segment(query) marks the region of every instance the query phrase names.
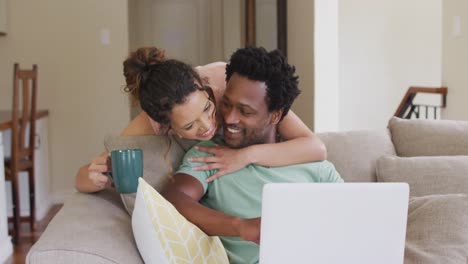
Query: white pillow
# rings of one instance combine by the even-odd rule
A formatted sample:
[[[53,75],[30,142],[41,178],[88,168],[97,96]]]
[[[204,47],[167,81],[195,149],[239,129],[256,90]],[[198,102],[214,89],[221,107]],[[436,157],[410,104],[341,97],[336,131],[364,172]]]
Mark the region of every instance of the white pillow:
[[[135,205],[132,217],[132,226],[136,244],[145,263],[201,263],[205,264],[212,263],[229,263],[227,255],[219,237],[211,237],[207,235],[196,226],[187,220],[177,211],[173,205],[166,200],[142,178],[140,178],[136,198]]]

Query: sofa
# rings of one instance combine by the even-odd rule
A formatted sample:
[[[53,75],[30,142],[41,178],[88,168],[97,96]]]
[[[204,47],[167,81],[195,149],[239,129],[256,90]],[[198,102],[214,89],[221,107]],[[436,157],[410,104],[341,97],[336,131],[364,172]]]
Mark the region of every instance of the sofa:
[[[409,120],[392,118],[385,129],[321,133],[317,135],[325,142],[328,152],[328,160],[332,162],[346,182],[375,182],[379,181],[398,182],[408,182],[410,186],[410,200],[405,251],[405,263],[468,263],[468,204],[466,196],[468,192],[468,122],[441,120]],[[40,238],[30,250],[25,263],[143,263],[132,233],[131,216],[127,213],[128,203],[112,190],[106,190],[93,194],[75,193],[64,203],[63,207],[52,220]],[[190,144],[172,143],[177,149],[169,151],[169,159],[175,166]],[[151,174],[153,170],[162,165],[150,161],[151,146],[144,144],[145,158],[145,174]],[[173,168],[169,168],[161,174],[170,173]],[[133,147],[131,142],[127,142],[128,147]],[[146,142],[156,139],[146,138]]]

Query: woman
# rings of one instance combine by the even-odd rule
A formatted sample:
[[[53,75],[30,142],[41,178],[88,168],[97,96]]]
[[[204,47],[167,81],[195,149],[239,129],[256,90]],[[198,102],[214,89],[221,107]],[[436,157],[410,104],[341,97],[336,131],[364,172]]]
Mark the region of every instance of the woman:
[[[134,102],[140,104],[143,110],[123,131],[121,135],[142,135],[155,134],[162,135],[173,134],[183,138],[201,140],[210,140],[216,133],[219,125],[216,107],[225,90],[225,63],[219,62],[193,68],[186,64],[176,60],[166,60],[164,52],[156,48],[141,48],[130,54],[129,58],[124,62],[124,73],[127,85],[126,91],[130,93]],[[231,149],[224,147],[206,148],[200,149],[215,155],[208,159],[204,157],[196,158],[191,161],[198,162],[209,161],[207,165],[196,168],[201,170],[218,169],[217,173],[208,180],[211,180],[244,167],[251,163],[264,166],[283,166],[326,159],[326,151],[322,142],[305,125],[295,114],[290,111],[278,125],[278,132],[285,141],[273,144],[261,144],[239,149]],[[89,164],[81,167],[78,173],[75,186],[80,192],[94,192],[104,189],[109,182],[108,177],[103,174],[108,171],[107,160],[107,153],[103,153]]]

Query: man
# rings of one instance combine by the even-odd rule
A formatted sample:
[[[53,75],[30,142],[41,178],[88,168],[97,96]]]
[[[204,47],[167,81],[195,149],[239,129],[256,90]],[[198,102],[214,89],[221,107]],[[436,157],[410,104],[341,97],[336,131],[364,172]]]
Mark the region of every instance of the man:
[[[193,167],[201,164],[190,162],[191,158],[208,154],[193,147],[187,154],[172,183],[168,185],[162,193],[187,219],[199,227],[207,234],[219,236],[228,254],[231,263],[257,263],[259,250],[261,202],[262,189],[265,184],[271,182],[343,182],[332,164],[326,161],[289,166],[269,168],[251,164],[244,168],[207,183],[208,178],[215,174],[218,170],[194,170]],[[262,48],[244,48],[236,51],[232,56],[226,68],[227,87],[220,106],[224,136],[220,144],[233,148],[242,148],[257,144],[277,143],[277,125],[288,112],[293,102],[300,92],[298,88],[298,78],[295,74],[295,69],[287,63],[284,57],[277,51],[267,52]],[[197,144],[201,147],[208,147],[216,145],[212,140]]]

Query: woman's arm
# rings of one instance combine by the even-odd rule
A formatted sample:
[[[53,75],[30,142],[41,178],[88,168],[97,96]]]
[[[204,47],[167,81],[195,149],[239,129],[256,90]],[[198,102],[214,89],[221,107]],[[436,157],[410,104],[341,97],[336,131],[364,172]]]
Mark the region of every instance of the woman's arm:
[[[271,144],[261,144],[250,146],[246,148],[246,154],[248,157],[249,163],[251,163],[263,166],[284,166],[309,162],[320,161],[327,159],[327,153],[326,148],[322,141],[302,122],[296,114],[290,111],[278,125],[278,132],[284,141]]]
[[[106,151],[99,156],[95,158],[92,162],[81,167],[78,172],[75,179],[75,188],[81,192],[90,193],[100,191],[110,184],[110,180],[105,174],[108,170],[108,155]],[[149,135],[159,134],[159,124],[151,120],[146,113],[142,111],[139,115],[137,115],[121,133],[122,136]]]
[[[108,156],[107,152],[103,152],[100,156],[96,157],[90,164],[85,165],[80,168],[77,175],[75,179],[75,188],[80,192],[89,193],[93,193],[102,190],[108,186],[110,186],[110,180],[105,174],[108,170]]]

